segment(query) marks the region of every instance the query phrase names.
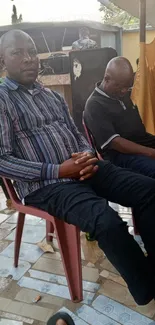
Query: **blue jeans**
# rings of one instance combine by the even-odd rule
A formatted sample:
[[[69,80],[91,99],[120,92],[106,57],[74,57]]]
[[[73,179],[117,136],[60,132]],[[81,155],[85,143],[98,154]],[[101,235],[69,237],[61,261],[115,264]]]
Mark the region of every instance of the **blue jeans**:
[[[145,156],[141,155],[125,154],[120,153],[116,153],[111,159],[111,162],[117,166],[124,168],[130,169],[133,173],[134,172],[145,175],[150,177],[155,178],[155,159]]]
[[[88,181],[82,182],[76,181],[68,183],[59,183],[45,187],[33,193],[25,198],[25,203],[47,211],[50,214],[70,224],[77,225],[83,232],[88,232],[95,237],[98,242],[99,246],[105,253],[107,257],[119,272],[126,282],[131,293],[138,304],[143,305],[148,303],[155,295],[155,180],[117,167],[106,161],[98,162],[99,168],[95,175]],[[112,208],[108,205],[107,200],[116,203],[129,207],[134,207],[134,215],[139,232],[142,237],[148,254],[148,258],[145,257],[138,245],[128,231],[127,225]]]

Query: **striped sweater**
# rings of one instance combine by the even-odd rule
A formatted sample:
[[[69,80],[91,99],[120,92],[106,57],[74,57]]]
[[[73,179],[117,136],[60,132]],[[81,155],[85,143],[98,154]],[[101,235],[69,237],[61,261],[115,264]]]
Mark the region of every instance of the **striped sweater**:
[[[38,189],[53,183],[71,181],[73,179],[58,179],[59,167],[61,163],[70,158],[73,152],[86,151],[91,150],[86,140],[78,131],[72,119],[69,114],[67,106],[63,98],[57,93],[45,88],[37,82],[33,85],[33,89],[29,90],[7,77],[4,82],[0,87],[0,175],[14,180],[17,191],[21,199]]]

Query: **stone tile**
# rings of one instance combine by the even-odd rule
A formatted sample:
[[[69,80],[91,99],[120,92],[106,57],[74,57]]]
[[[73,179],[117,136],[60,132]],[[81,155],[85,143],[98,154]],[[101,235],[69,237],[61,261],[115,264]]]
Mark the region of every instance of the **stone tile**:
[[[33,324],[33,320],[28,318],[22,317],[21,316],[9,313],[3,312],[0,311],[0,317],[4,317],[10,320],[15,320],[23,323],[23,322],[27,324]],[[9,324],[11,323],[7,324],[7,325],[11,325]]]
[[[41,218],[30,215],[26,215],[25,220],[25,225],[41,226],[45,226],[45,220],[41,219]],[[8,218],[7,222],[10,223],[14,223],[16,224],[18,219],[18,215],[19,214],[15,213],[10,217]]]
[[[146,253],[146,252],[143,241],[142,240],[141,236],[137,235],[134,235],[134,238],[135,240],[138,244],[144,253],[145,255]]]
[[[19,264],[18,268],[16,268],[12,265],[14,265],[14,261],[13,258],[9,258],[4,256],[0,256],[0,266],[1,264],[0,271],[0,277],[6,277],[4,278],[11,276],[15,280],[19,280],[28,270],[31,266],[28,262],[23,261],[19,260]]]
[[[95,293],[99,290],[100,286],[99,284],[91,282],[85,281],[83,281],[83,290]]]
[[[119,323],[114,320],[113,320],[109,317],[100,313],[92,308],[85,305],[78,309],[77,311],[77,315],[81,318],[86,322],[89,324],[94,325],[118,325],[121,323]]]
[[[2,213],[2,209],[3,211],[6,207],[6,201],[5,197],[1,199],[0,202],[0,210]]]
[[[87,267],[83,267],[82,270],[83,279],[91,282],[95,282],[97,281],[99,277],[99,273],[98,269],[94,268]]]
[[[53,314],[53,310],[49,309],[34,305],[35,304],[29,305],[31,304],[26,304],[21,302],[11,301],[11,302],[7,307],[5,311],[10,313],[14,313],[21,316],[27,317],[38,320],[43,322],[47,322],[47,321],[52,314]]]
[[[122,214],[132,214],[132,212],[131,208],[125,207],[123,207],[119,205],[118,208],[119,213]]]
[[[8,217],[8,215],[0,213],[0,224],[4,222]]]
[[[0,241],[0,253],[7,247],[10,242],[4,241]]]
[[[86,265],[88,267],[95,268],[95,264],[94,264],[90,262]]]
[[[54,249],[55,250],[59,250],[59,247],[58,242],[56,238],[53,238],[52,246]]]
[[[55,260],[54,263],[51,261],[51,259],[41,257],[34,265],[33,268],[39,270],[56,274],[61,275],[65,275],[65,274],[62,262],[58,260]],[[90,270],[92,269],[88,268],[85,268],[87,269],[84,269],[83,277],[85,280],[91,281],[95,282],[97,280],[93,280],[92,276],[90,280],[91,272],[91,271],[87,274],[88,269]],[[96,277],[94,278],[98,278],[99,276],[99,275],[97,276],[98,271],[95,268],[93,272],[93,276],[95,273]]]
[[[40,293],[41,292],[30,289],[22,288],[18,293],[15,298],[15,300],[17,300],[21,302],[23,302],[31,304],[34,300],[36,297],[40,295]],[[49,295],[45,294],[42,293],[41,296],[41,301],[39,302],[43,303],[53,305],[60,307],[62,307],[64,303],[64,299],[59,297]]]
[[[85,258],[82,246],[81,247],[81,258],[84,262]]]
[[[44,238],[46,234],[45,229],[45,227],[36,226],[32,227],[31,225],[25,225],[22,238],[22,241],[28,243],[36,243],[41,242]],[[15,230],[5,239],[9,240],[14,241],[15,237]]]
[[[3,208],[5,209],[1,210],[1,213],[5,214],[9,217],[10,216],[14,213],[15,213],[15,209],[11,209],[11,210],[7,208],[5,208],[6,204],[2,205],[5,207]]]
[[[66,285],[67,287],[67,281],[65,277],[63,276],[58,275],[50,273],[43,272],[36,270],[30,269],[29,271],[30,277],[35,278],[37,279],[46,281],[62,285]]]
[[[22,287],[30,289],[33,289],[37,291],[42,292],[47,294],[56,296],[62,298],[69,299],[70,301],[70,295],[69,290],[67,286],[59,285],[52,283],[47,282],[39,280],[26,277],[23,277],[18,283],[19,286]],[[92,301],[94,297],[94,293],[90,293],[85,291],[84,292],[83,294],[84,298],[83,302],[87,304],[90,304]]]
[[[12,279],[11,283],[9,285],[3,292],[1,295],[3,298],[8,298],[12,300],[14,300],[15,295],[17,294],[20,289],[18,285],[17,286],[17,282]],[[7,277],[11,279],[12,276]],[[1,311],[1,307],[0,309]]]
[[[129,218],[122,218],[124,222],[126,222],[129,227],[133,227],[133,221],[131,217]]]
[[[4,298],[0,297],[0,307],[1,311],[6,311],[7,309],[7,308],[11,302],[11,300],[9,299]]]
[[[16,224],[17,224],[18,217],[18,213],[16,213],[12,214],[7,220],[7,223]],[[25,222],[26,222],[26,221],[25,220]]]
[[[0,293],[4,291],[8,286],[11,282],[12,280],[12,278],[8,277],[9,278],[0,277]]]
[[[134,228],[135,227],[131,226],[128,228],[129,233],[133,236],[134,236]]]
[[[93,263],[93,264],[97,262],[98,260],[99,259],[103,257],[104,255],[103,251],[98,247],[98,245],[97,241],[90,242],[86,240],[85,235],[83,235],[82,237],[81,235],[81,240],[82,250],[86,261]]]
[[[75,323],[75,325],[88,325],[88,324],[78,317],[72,312],[68,309],[64,307],[62,308],[58,311],[62,311],[68,313],[72,318]],[[96,324],[96,323],[93,325],[98,325],[100,324]]]
[[[121,212],[120,216],[123,220],[127,219],[128,220],[132,220],[132,214],[122,214]]]
[[[118,210],[120,213],[127,214],[132,214],[132,209],[128,207],[124,207],[120,205],[118,205]]]
[[[48,258],[54,260],[61,260],[61,256],[59,252],[56,252],[52,253],[44,253],[43,258]]]
[[[31,262],[29,263],[34,263],[43,255],[43,251],[36,245],[24,243],[21,244],[20,255],[20,259],[26,261]],[[2,253],[1,251],[1,255],[8,257],[14,257],[14,243],[13,241]]]
[[[136,306],[136,304],[133,299],[127,287],[121,285],[117,283],[110,280],[105,280],[104,284],[100,286],[99,293],[104,294],[104,295],[113,299],[121,303],[124,303],[126,306],[131,307]]]
[[[53,264],[53,260],[52,262],[51,259],[46,259],[42,257],[33,265],[33,269],[37,269],[38,270],[47,272],[56,274],[60,275],[64,275],[65,274],[62,262],[57,260],[56,259]]]
[[[39,219],[38,222],[38,226],[44,226],[45,228],[46,224],[46,220],[45,219],[37,218]]]
[[[15,224],[10,224],[6,222],[5,222],[1,224],[0,225],[0,229],[4,229],[9,231],[10,232],[17,227],[16,226]]]
[[[10,234],[10,231],[6,229],[1,229],[0,227],[0,241],[5,238]]]
[[[133,308],[135,311],[146,316],[150,318],[153,318],[155,315],[155,302],[154,300],[152,301],[147,305],[143,306],[139,306],[137,305],[134,307]]]
[[[67,281],[65,277],[64,276],[54,275],[56,274],[47,273],[35,270],[30,269],[29,272],[30,276],[33,278],[50,282],[62,285],[66,285],[67,287]],[[83,281],[83,290],[91,292],[95,292],[99,289],[100,285],[96,283],[85,281]]]
[[[106,270],[103,270],[100,274],[100,276],[109,280],[111,280],[117,283],[127,287],[127,285],[125,281],[124,281],[122,277],[114,273],[110,272]]]
[[[104,296],[98,296],[92,304],[95,309],[103,314],[120,323],[123,325],[154,325],[155,323],[155,322],[148,318],[120,304],[115,301],[108,298]]]
[[[0,321],[0,325],[23,325],[23,322],[17,321],[12,320],[8,319],[1,318]]]
[[[102,269],[103,268],[105,270],[107,270],[111,272],[119,275],[119,273],[109,261],[106,257],[101,263],[100,265]]]
[[[131,217],[129,220],[128,218],[127,224],[128,222],[128,226],[133,227],[133,221]]]
[[[109,202],[109,206],[114,210],[117,212],[119,212],[119,205],[118,204]]]

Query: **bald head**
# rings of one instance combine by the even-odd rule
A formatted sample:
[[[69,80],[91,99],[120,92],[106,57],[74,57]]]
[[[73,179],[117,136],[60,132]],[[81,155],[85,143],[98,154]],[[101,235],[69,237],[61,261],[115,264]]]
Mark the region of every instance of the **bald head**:
[[[26,41],[26,40],[34,44],[34,43],[31,37],[26,33],[20,30],[10,30],[2,36],[0,40],[1,48],[1,53],[4,53],[7,48],[12,47],[16,42],[16,44],[22,41]]]
[[[134,73],[132,67],[130,63],[126,58],[122,57],[116,57],[109,62],[107,66],[102,84],[102,88],[103,87],[105,92],[111,96],[116,97],[122,97],[127,92],[130,87],[132,87],[134,78]]]
[[[2,36],[0,40],[0,51],[2,59],[6,67],[9,77],[20,83],[24,85],[28,85],[34,82],[37,76],[38,72],[38,61],[36,48],[34,42],[30,36],[24,32],[20,30],[11,30]]]
[[[118,81],[120,82],[124,82],[131,78],[133,75],[133,71],[132,67],[130,63],[126,58],[122,57],[117,57],[113,59],[108,63],[105,74],[108,74],[112,76]]]

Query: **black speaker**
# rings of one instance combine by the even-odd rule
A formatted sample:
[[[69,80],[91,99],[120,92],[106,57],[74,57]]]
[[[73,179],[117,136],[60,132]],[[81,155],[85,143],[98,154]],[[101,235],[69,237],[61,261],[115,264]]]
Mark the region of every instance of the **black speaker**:
[[[95,49],[76,51],[72,51],[69,56],[70,60],[71,87],[72,93],[73,113],[73,117],[78,129],[84,133],[82,122],[82,115],[86,101],[94,89],[97,82],[103,79],[106,67],[109,61],[113,58],[117,56],[117,52],[112,48],[103,48],[99,49]]]

